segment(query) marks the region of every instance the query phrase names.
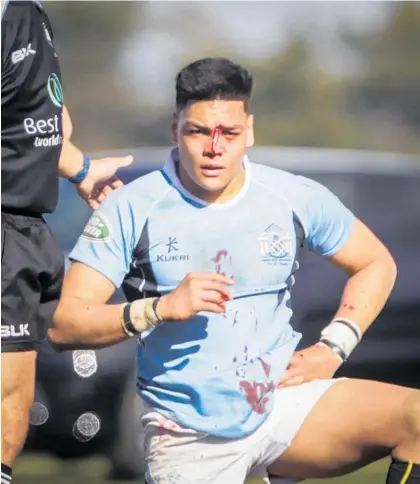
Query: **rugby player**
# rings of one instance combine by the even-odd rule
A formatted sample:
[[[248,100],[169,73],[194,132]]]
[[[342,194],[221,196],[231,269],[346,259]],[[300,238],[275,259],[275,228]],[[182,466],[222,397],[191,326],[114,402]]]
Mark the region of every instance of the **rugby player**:
[[[249,71],[225,58],[204,58],[184,67],[176,77],[176,104],[171,133],[176,147],[170,152],[163,168],[140,178],[110,195],[92,216],[70,256],[72,261],[49,335],[53,342],[64,347],[109,346],[130,337],[138,337],[138,391],[145,404],[143,418],[148,483],[242,483],[249,474],[269,480],[268,474],[302,479],[346,474],[387,455],[392,457],[386,484],[420,483],[420,391],[375,381],[333,378],[381,311],[393,287],[397,270],[391,254],[378,238],[325,187],[304,177],[249,161],[246,150],[254,143],[253,119],[249,105],[253,82]],[[291,328],[291,288],[298,266],[299,250],[303,244],[349,275],[339,306],[314,345],[296,352],[301,335]],[[129,302],[124,304],[107,304],[111,296],[121,285]]]

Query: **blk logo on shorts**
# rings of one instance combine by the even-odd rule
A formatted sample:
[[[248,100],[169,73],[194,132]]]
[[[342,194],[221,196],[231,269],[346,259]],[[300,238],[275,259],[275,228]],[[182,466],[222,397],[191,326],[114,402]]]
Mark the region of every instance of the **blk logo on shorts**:
[[[17,327],[10,325],[1,325],[1,337],[4,338],[15,337],[30,336],[30,331],[29,333],[28,326],[30,326],[26,323],[27,324],[21,324]]]

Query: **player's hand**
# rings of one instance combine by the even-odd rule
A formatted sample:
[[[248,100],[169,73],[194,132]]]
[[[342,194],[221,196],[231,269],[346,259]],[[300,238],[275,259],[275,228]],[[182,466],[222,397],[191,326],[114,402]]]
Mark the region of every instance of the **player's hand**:
[[[133,161],[133,156],[127,156],[125,157],[114,157],[92,160],[90,166],[87,176],[81,183],[76,186],[79,194],[90,206],[92,209],[96,210],[101,202],[115,189],[122,187],[123,183],[116,175],[117,170],[123,167],[129,166]]]
[[[215,313],[224,313],[226,302],[232,299],[232,297],[225,286],[233,285],[233,281],[221,274],[210,272],[190,273],[185,277],[174,291],[161,297],[157,307],[157,311],[160,317],[164,320],[183,321],[189,319],[201,311],[207,311]]]
[[[316,344],[305,349],[294,353],[282,378],[279,385],[280,388],[297,385],[319,379],[326,379],[331,378],[342,364],[341,358],[328,347],[320,344]]]

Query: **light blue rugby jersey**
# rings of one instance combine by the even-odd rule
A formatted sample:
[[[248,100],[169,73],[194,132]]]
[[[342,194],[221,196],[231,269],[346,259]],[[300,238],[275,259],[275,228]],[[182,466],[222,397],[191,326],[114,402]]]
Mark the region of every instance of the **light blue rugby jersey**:
[[[234,279],[234,285],[229,288],[234,298],[223,315],[203,312],[184,323],[167,322],[139,338],[137,354],[138,368],[138,390],[142,398],[160,413],[186,427],[220,437],[237,438],[255,431],[271,412],[274,391],[301,337],[289,324],[292,312],[289,302],[293,273],[298,269],[297,255],[303,242],[323,256],[333,255],[345,244],[352,230],[355,217],[329,190],[312,180],[283,171],[252,163],[245,159],[246,181],[240,193],[227,204],[207,204],[188,193],[182,186],[176,174],[174,161],[170,155],[163,169],[144,176],[111,194],[93,215],[70,256],[72,260],[82,262],[104,275],[118,287],[122,286],[128,300],[165,294],[173,290],[189,272],[216,271]]]

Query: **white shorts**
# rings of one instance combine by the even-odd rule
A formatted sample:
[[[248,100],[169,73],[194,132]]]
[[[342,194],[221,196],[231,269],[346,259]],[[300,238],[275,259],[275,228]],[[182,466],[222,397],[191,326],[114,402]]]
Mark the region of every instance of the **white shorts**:
[[[152,409],[145,407],[142,418],[146,464],[146,478],[148,484],[243,484],[248,476],[263,478],[266,484],[288,484],[300,482],[296,479],[280,478],[269,480],[266,468],[280,457],[289,446],[306,418],[320,398],[338,380],[330,379],[328,380],[318,380],[300,385],[276,390],[273,409],[266,421],[251,435],[238,439],[224,439],[183,428],[159,415]]]

